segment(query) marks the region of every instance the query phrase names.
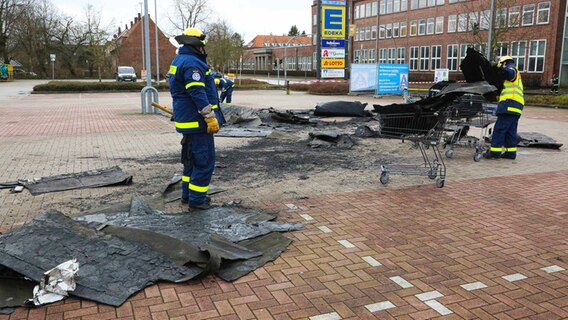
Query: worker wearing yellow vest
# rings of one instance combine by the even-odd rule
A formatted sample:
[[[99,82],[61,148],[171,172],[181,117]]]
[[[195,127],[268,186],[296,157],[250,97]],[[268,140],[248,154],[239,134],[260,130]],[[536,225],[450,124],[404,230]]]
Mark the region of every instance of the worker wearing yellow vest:
[[[504,56],[499,59],[497,66],[500,70],[499,73],[504,77],[504,86],[500,96],[496,114],[498,117],[493,130],[491,148],[484,156],[487,159],[496,159],[500,158],[515,159],[517,154],[517,128],[519,119],[523,111],[524,103],[524,90],[520,72],[519,72],[513,59],[509,56]]]

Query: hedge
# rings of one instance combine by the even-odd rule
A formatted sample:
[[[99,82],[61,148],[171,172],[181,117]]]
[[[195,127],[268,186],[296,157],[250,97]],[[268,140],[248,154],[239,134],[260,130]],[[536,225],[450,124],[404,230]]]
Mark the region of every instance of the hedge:
[[[146,86],[146,82],[93,82],[79,81],[75,82],[71,81],[51,81],[46,84],[37,85],[33,89],[34,92],[80,92],[113,91],[124,91],[139,92]],[[157,90],[169,90],[167,83],[160,83]],[[157,87],[154,82],[154,87]]]

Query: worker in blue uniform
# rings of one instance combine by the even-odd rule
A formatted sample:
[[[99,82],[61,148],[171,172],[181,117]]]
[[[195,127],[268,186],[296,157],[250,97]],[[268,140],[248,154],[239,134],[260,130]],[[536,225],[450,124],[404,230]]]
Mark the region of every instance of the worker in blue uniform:
[[[176,131],[183,134],[181,160],[184,167],[182,178],[182,203],[188,203],[190,208],[199,209],[208,209],[210,205],[210,199],[207,194],[215,165],[215,155],[214,134],[220,130],[222,116],[218,107],[217,90],[211,72],[211,68],[207,65],[205,47],[207,40],[202,31],[196,28],[188,28],[182,34],[174,38],[179,45],[178,53],[172,62],[169,71],[169,78],[170,90],[173,100],[173,118],[175,123]]]
[[[559,79],[557,75],[555,74],[553,74],[552,79],[552,86],[550,90],[550,92],[556,94],[556,95],[559,94]]]
[[[226,103],[229,104],[233,103],[232,102],[232,94],[235,87],[235,86],[234,82],[228,79],[222,78],[218,79],[215,79],[216,83],[222,91],[221,93],[220,102],[224,102],[226,98]]]
[[[519,72],[513,59],[509,56],[504,56],[499,59],[497,66],[500,74],[504,80],[504,86],[500,96],[496,113],[497,119],[493,130],[491,146],[490,150],[484,154],[484,158],[491,159],[505,158],[508,159],[516,159],[517,153],[517,133],[518,121],[522,114],[524,106],[524,89],[520,72]]]

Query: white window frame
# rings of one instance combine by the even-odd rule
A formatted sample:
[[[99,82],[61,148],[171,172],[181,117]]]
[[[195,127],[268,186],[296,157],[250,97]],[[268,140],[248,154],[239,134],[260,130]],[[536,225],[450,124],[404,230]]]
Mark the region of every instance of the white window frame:
[[[371,28],[372,27],[369,26],[365,27],[365,40],[371,40]]]
[[[472,46],[470,45],[472,44],[464,43],[465,44],[460,44],[459,51],[459,59],[460,65],[461,63],[465,57],[467,53],[467,49]]]
[[[528,51],[527,72],[534,73],[543,73],[545,69],[546,45],[546,39],[541,39],[539,40],[530,40],[529,42]],[[541,43],[543,43],[543,52],[541,53],[538,52]],[[542,64],[542,68],[538,69],[538,63],[540,60]],[[533,53],[533,44],[537,45],[536,46],[536,53]],[[534,68],[531,68],[531,63],[534,63]]]
[[[371,3],[366,3],[365,5],[365,9],[366,13],[365,17],[371,17],[372,15],[372,10]]]
[[[449,33],[453,33],[457,31],[457,15],[449,15],[448,18],[448,23],[447,32]]]
[[[441,69],[442,50],[442,46],[440,45],[433,45],[430,50],[431,56],[430,66],[431,70]]]
[[[498,28],[505,28],[507,25],[507,8],[499,8],[496,10],[495,21],[495,27]]]
[[[400,6],[401,12],[406,12],[408,9],[408,5],[407,0],[401,0],[401,4]]]
[[[388,48],[388,54],[387,63],[391,64],[395,64],[397,59],[397,55],[396,48]]]
[[[369,60],[368,60],[370,64],[374,64],[376,59],[376,53],[375,49],[370,49],[369,52]]]
[[[431,17],[429,18],[427,18],[426,30],[426,34],[429,35],[430,35],[434,34],[435,30],[435,18]]]
[[[363,4],[361,5],[360,6],[360,16],[359,14],[360,19],[365,18],[366,14],[365,9],[365,5]]]
[[[354,53],[353,62],[357,64],[360,63],[361,63],[360,58],[360,50],[355,50]]]
[[[378,3],[379,2],[375,1],[372,4],[372,16],[377,16],[378,14]]]
[[[386,32],[385,25],[381,24],[379,27],[379,39],[384,39],[386,34]]]
[[[390,14],[393,13],[393,0],[387,0],[386,7],[386,14]]]
[[[411,4],[410,9],[413,10],[419,9],[418,8],[418,0],[410,0],[411,2]]]
[[[404,22],[400,22],[400,37],[407,37],[408,33],[407,27],[406,25],[406,21],[402,21]]]
[[[519,6],[514,6],[510,8],[509,7],[508,18],[508,26],[511,27],[519,27],[521,23],[521,7]]]
[[[470,12],[468,15],[468,31],[470,31],[474,30],[474,26],[476,25],[479,26],[478,16],[479,18],[479,16],[477,12]]]
[[[468,14],[466,13],[462,13],[458,15],[457,32],[463,32],[467,31],[467,20]]]
[[[417,46],[412,46],[414,47],[410,47],[409,67],[409,70],[412,71],[417,71],[419,66],[419,47]]]
[[[534,4],[527,4],[523,6],[522,16],[522,20],[521,25],[524,26],[529,26],[534,24],[535,20],[535,11],[536,5]],[[531,22],[525,22],[525,20],[529,21]],[[530,16],[530,20],[528,19]]]
[[[437,34],[443,34],[444,28],[444,16],[439,16],[441,17],[436,17],[436,21],[435,32]]]
[[[371,40],[376,40],[377,38],[377,27],[378,26],[374,25],[371,28]]]
[[[421,36],[422,36],[426,34],[426,19],[419,19],[418,22],[418,35]]]
[[[537,12],[536,24],[539,25],[548,24],[550,21],[551,6],[550,2],[540,2],[542,3],[538,3]],[[546,12],[546,21],[541,22],[541,12]],[[547,5],[547,7],[542,9],[541,8],[541,4],[542,6]]]
[[[380,49],[379,50],[379,63],[386,63],[387,59],[386,54],[387,56],[387,53],[386,48],[382,48]]]
[[[420,49],[420,61],[419,70],[422,71],[429,71],[430,61],[430,46],[421,46]]]
[[[411,21],[410,22],[410,30],[409,35],[412,36],[417,36],[418,28],[418,22],[417,20],[413,20]]]
[[[386,0],[380,0],[379,11],[380,15],[384,15],[386,12]]]
[[[392,25],[393,24],[389,23],[385,25],[386,31],[386,38],[388,39],[392,38]]]
[[[392,34],[393,38],[398,38],[400,36],[399,29],[399,23],[397,22],[392,24]]]
[[[403,47],[399,47],[398,49],[397,47],[397,63],[400,64],[405,64],[405,57],[406,59],[405,50],[407,48]]]
[[[401,0],[393,0],[393,13],[400,12],[400,4]]]
[[[489,23],[490,17],[490,10],[485,10],[480,13],[480,17],[479,28],[481,30],[487,30],[489,29],[490,21]]]
[[[527,64],[526,56],[527,50],[527,41],[513,41],[510,45],[510,55],[511,57],[515,62],[519,71],[524,72],[526,68]],[[521,50],[522,47],[522,52]]]
[[[458,71],[459,65],[458,63],[459,59],[459,48],[457,44],[451,44],[447,46],[447,50],[446,67],[448,69],[451,71]]]

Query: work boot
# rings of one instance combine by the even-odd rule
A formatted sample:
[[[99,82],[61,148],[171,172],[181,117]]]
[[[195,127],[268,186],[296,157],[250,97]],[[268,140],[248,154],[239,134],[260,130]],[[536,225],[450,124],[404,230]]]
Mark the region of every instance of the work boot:
[[[501,156],[491,152],[487,152],[483,154],[483,156],[484,158],[489,160],[492,159],[499,159]]]
[[[207,201],[202,204],[189,204],[189,209],[206,210],[210,208],[210,203],[207,202]]]
[[[183,198],[182,196],[181,201],[181,203],[184,204],[188,204],[189,202],[188,198]],[[205,203],[209,203],[208,204],[211,202],[211,198],[212,197],[208,196],[207,195]]]
[[[516,155],[515,154],[511,154],[503,153],[505,154],[501,155],[501,158],[514,160],[516,159]]]

